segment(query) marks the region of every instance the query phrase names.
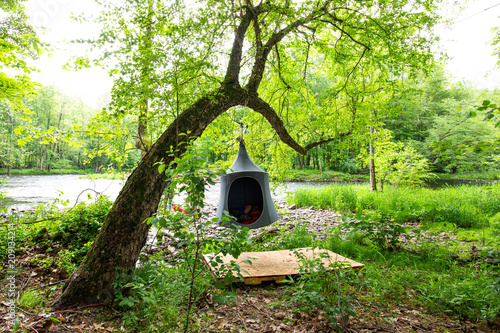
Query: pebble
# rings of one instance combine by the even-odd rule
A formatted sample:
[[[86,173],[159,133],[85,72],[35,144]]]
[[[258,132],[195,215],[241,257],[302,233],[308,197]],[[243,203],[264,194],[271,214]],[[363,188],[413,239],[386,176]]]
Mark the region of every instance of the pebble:
[[[332,229],[337,227],[342,223],[341,218],[342,215],[332,210],[324,209],[316,209],[312,206],[305,208],[300,208],[295,205],[288,205],[283,201],[274,201],[280,213],[278,221],[266,227],[250,230],[250,238],[255,239],[260,237],[264,234],[291,229],[301,226],[305,227],[309,233],[315,235],[316,240],[323,240],[330,234]],[[173,237],[173,232],[164,229],[163,246],[168,248],[169,257],[179,252],[177,245],[180,240]],[[449,234],[443,234],[433,235],[422,231],[419,235],[433,242],[443,243],[452,239]],[[204,233],[203,238],[215,238],[225,228],[214,222],[211,227]],[[402,236],[400,241],[415,244],[419,242],[411,230],[409,233]],[[215,216],[217,209],[214,205],[207,204],[203,210],[208,214],[207,219],[212,220]],[[410,236],[409,240],[405,240],[405,236]]]

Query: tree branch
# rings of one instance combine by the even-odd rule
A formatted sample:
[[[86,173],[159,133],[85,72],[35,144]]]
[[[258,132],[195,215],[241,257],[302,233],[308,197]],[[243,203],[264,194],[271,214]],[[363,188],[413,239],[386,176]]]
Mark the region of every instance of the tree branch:
[[[286,87],[288,89],[292,88],[291,87],[284,79],[281,74],[281,60],[279,51],[278,46],[279,45],[275,45],[275,50],[277,58],[278,70],[278,76],[279,78]]]
[[[225,75],[224,82],[239,85],[239,76],[240,72],[243,49],[243,44],[247,30],[252,20],[252,14],[250,11],[246,11],[242,18],[238,27],[235,32],[235,36],[233,41],[233,45],[226,73]]]
[[[282,120],[268,103],[255,94],[243,90],[242,95],[246,95],[247,102],[246,106],[261,114],[269,123],[273,128],[280,139],[283,142],[302,155],[304,155],[311,149],[321,144],[330,142],[352,134],[352,129],[328,138],[309,143],[305,146],[300,145],[288,132]],[[356,111],[354,109],[351,119],[354,123]]]
[[[314,19],[316,15],[325,15],[328,11],[327,9],[331,1],[326,1],[322,7],[312,12],[305,17],[295,21],[286,27],[275,33],[271,36],[265,45],[256,48],[255,59],[250,79],[245,88],[252,92],[257,92],[258,88],[263,77],[263,74],[269,53],[273,48],[276,45],[287,35],[292,32],[297,28],[306,24]]]

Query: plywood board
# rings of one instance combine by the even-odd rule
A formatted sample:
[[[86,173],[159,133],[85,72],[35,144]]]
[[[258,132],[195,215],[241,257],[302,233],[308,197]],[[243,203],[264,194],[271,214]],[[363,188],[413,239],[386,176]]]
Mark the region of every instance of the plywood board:
[[[220,256],[224,265],[229,266],[233,260],[239,265],[243,275],[245,284],[259,284],[263,281],[279,281],[284,280],[287,276],[301,274],[300,267],[301,262],[295,253],[296,252],[308,259],[319,258],[323,261],[325,267],[335,268],[340,266],[345,267],[350,267],[357,269],[364,267],[364,265],[330,251],[322,249],[304,248],[299,249],[275,251],[257,252],[244,252],[236,259],[230,255]],[[220,278],[212,268],[209,263],[211,258],[213,258],[213,254],[204,255],[205,261],[215,277]],[[248,260],[252,263],[243,262]]]

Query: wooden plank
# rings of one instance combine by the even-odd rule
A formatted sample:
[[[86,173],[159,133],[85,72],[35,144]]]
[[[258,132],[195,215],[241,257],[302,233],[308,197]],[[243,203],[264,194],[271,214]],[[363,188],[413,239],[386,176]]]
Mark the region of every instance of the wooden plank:
[[[344,267],[351,267],[355,269],[359,269],[365,265],[330,251],[322,249],[302,248],[301,249],[276,251],[254,252],[244,252],[236,259],[230,255],[220,256],[224,265],[229,266],[232,260],[239,265],[246,284],[259,284],[263,281],[279,281],[284,280],[287,276],[301,274],[300,267],[300,261],[295,253],[296,252],[308,259],[320,258],[326,267],[334,268],[340,265]],[[213,256],[213,254],[204,255],[205,262],[211,270],[212,274],[215,278],[220,278],[215,271],[209,264],[210,260]],[[251,264],[244,262],[246,260],[251,261]]]

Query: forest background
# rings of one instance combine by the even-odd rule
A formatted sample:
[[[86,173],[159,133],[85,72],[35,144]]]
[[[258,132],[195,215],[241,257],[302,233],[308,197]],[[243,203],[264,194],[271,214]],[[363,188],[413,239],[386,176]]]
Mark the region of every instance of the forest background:
[[[23,108],[17,109],[4,100],[0,105],[0,167],[3,174],[128,172],[136,166],[142,155],[135,145],[138,133],[136,116],[128,114],[111,116],[106,108],[102,110],[86,105],[81,99],[71,98],[52,86],[36,87],[35,95],[22,98]],[[482,117],[468,118],[484,100],[496,100],[500,94],[498,90],[478,90],[465,82],[452,83],[441,65],[433,69],[430,77],[419,76],[400,81],[396,90],[382,94],[367,107],[373,108],[377,133],[373,138],[376,146],[385,147],[375,156],[381,162],[391,154],[413,151],[412,158],[429,160],[429,170],[448,178],[452,177],[496,179],[500,173],[498,150],[476,150],[468,152],[467,156],[451,152],[444,159],[435,152],[432,145],[438,141],[451,140],[458,144],[466,142],[473,147],[476,143],[497,139],[500,133],[494,122],[484,122]],[[287,173],[286,170],[306,170],[326,172],[322,179],[329,179],[334,175],[326,171],[335,171],[352,174],[366,173],[366,161],[370,137],[369,129],[332,142],[322,144],[302,156],[280,142],[263,117],[240,107],[217,119],[194,145],[196,150],[206,156],[209,168],[227,168],[234,158],[238,146],[235,138],[239,135],[241,122],[251,131],[245,135],[252,158],[276,179],[302,179],[307,173]],[[315,94],[305,102],[311,105],[303,105],[304,101],[288,101],[287,112],[293,115],[296,110],[322,104],[328,99],[331,86],[326,77],[314,77],[309,79],[308,88]],[[151,138],[159,135],[162,125],[153,119],[149,119]],[[308,128],[305,119],[303,127]]]
[[[424,162],[425,170],[440,174],[444,177],[496,179],[499,175],[498,150],[486,149],[481,144],[498,138],[499,133],[494,122],[483,122],[481,117],[471,117],[483,100],[495,100],[498,96],[498,90],[485,89],[479,90],[470,82],[458,82],[445,70],[444,60],[415,75],[407,73],[378,85],[376,93],[366,91],[359,95],[364,101],[355,107],[365,109],[354,133],[334,141],[321,144],[302,156],[281,142],[261,115],[253,113],[243,107],[235,108],[216,120],[195,144],[195,148],[206,157],[209,168],[228,168],[238,148],[236,140],[241,122],[251,130],[246,136],[252,158],[276,179],[299,180],[307,179],[328,180],[336,179],[337,174],[328,171],[352,174],[367,173],[369,146],[376,147],[373,157],[382,168],[395,170],[397,156],[410,160]],[[31,89],[17,104],[5,97],[0,104],[0,172],[5,174],[129,172],[138,164],[141,155],[137,141],[144,133],[137,121],[137,114],[117,112],[112,96],[102,98],[98,106],[91,107],[80,99],[67,96],[56,87],[32,84]],[[304,116],[303,110],[329,105],[337,84],[330,79],[339,73],[324,73],[305,76],[305,93],[288,94],[280,100],[284,112],[304,127],[296,129],[320,138],[323,133],[315,132],[314,120]],[[161,133],[164,123],[158,118],[159,108],[148,115],[147,141],[154,142]],[[51,46],[37,39],[34,45],[24,45],[23,57],[34,58],[51,51]],[[437,142],[448,142],[448,147],[463,144],[474,148],[462,153],[455,150],[444,155],[434,149]],[[18,12],[15,25],[27,30],[18,33],[35,33]],[[67,67],[89,67],[83,56]],[[169,107],[172,113],[179,101],[171,99]],[[36,70],[26,65],[23,71],[30,75]],[[321,62],[321,58],[311,59],[313,67]],[[280,85],[269,82],[268,91]],[[311,177],[311,173],[324,175]],[[389,168],[384,167],[390,159]]]

